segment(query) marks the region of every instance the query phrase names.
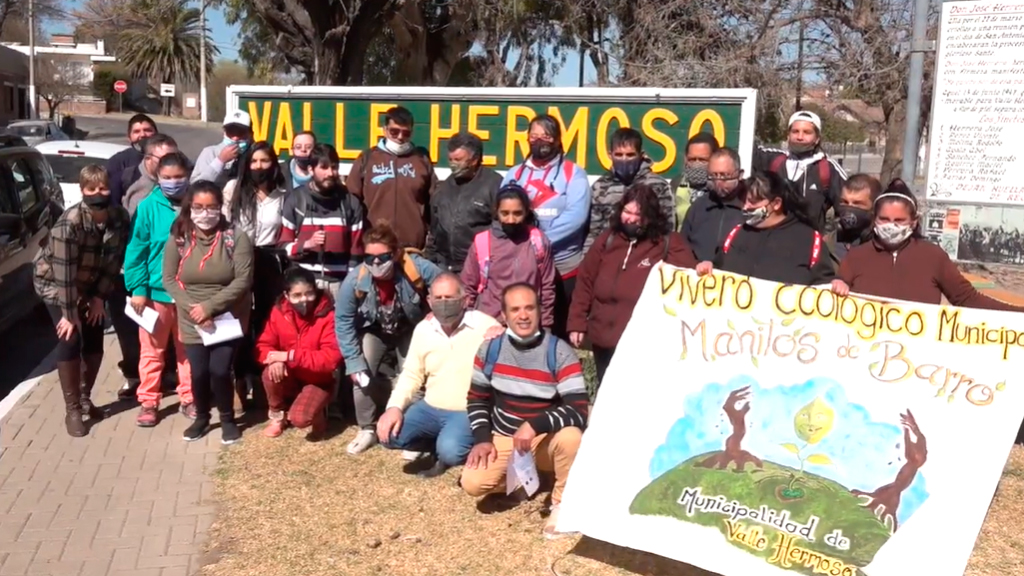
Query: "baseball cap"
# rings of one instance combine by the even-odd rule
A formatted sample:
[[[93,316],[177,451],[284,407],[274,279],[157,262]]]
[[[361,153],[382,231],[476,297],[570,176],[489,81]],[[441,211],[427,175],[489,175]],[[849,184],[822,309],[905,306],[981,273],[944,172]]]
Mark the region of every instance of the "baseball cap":
[[[797,121],[806,121],[812,123],[819,132],[822,130],[822,125],[820,117],[813,112],[805,110],[800,110],[791,115],[787,126],[790,127]]]
[[[235,110],[228,113],[223,120],[223,126],[234,125],[241,125],[248,128],[251,127],[251,119],[248,113],[240,110]]]

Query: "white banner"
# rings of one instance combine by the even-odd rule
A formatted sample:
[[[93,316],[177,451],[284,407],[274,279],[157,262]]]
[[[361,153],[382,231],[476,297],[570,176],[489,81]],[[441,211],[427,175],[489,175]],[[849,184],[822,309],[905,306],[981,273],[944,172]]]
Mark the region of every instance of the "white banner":
[[[1024,315],[1008,313],[839,297],[824,288],[790,286],[719,273],[699,279],[693,272],[664,266],[652,271],[610,366],[568,482],[558,526],[616,544],[655,553],[728,576],[799,574],[894,576],[962,575],[1024,413],[1024,390],[1019,381],[1024,350]]]

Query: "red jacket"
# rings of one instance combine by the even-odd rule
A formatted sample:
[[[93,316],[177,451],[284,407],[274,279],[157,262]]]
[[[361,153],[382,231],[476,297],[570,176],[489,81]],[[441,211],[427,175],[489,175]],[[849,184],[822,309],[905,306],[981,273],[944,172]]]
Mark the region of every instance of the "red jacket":
[[[616,347],[643,289],[649,273],[660,260],[678,267],[695,268],[697,263],[693,253],[683,236],[674,231],[665,237],[639,240],[633,243],[621,234],[609,229],[601,233],[591,246],[581,265],[571,302],[567,327],[569,332],[584,332],[594,346],[609,349]]]
[[[328,385],[334,382],[333,372],[339,367],[342,359],[335,335],[334,324],[334,306],[331,297],[325,294],[320,296],[313,316],[308,320],[299,316],[284,298],[273,308],[265,327],[256,344],[257,361],[265,365],[268,353],[275,351],[295,352],[286,364],[290,376],[305,384]]]

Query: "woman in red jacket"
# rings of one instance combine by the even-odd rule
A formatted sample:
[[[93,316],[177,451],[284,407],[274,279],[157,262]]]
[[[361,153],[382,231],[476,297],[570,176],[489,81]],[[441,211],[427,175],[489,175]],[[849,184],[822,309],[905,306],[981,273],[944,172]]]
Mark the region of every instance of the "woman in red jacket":
[[[940,304],[943,296],[954,306],[1007,311],[1024,311],[1024,309],[994,299],[979,293],[963,275],[942,248],[921,237],[917,203],[913,194],[902,180],[896,179],[891,182],[887,188],[874,202],[874,225],[872,241],[852,248],[841,262],[837,279],[832,282],[832,291],[844,296],[852,292],[887,299],[895,299],[928,304]]]
[[[661,209],[657,192],[645,183],[639,183],[626,190],[611,217],[611,226],[598,236],[583,260],[572,297],[568,323],[570,342],[579,349],[586,335],[591,342],[599,385],[602,380],[620,338],[645,285],[648,274],[660,260],[678,267],[694,268],[698,263],[684,236],[672,231],[666,216]]]
[[[326,430],[325,409],[333,394],[334,372],[342,360],[334,331],[334,306],[330,296],[316,288],[314,275],[306,269],[294,268],[287,272],[284,279],[285,295],[272,310],[268,321],[256,344],[257,361],[264,366],[262,381],[268,397],[270,422],[264,431],[264,436],[279,437],[289,423],[298,428],[311,427],[308,440],[318,440]]]

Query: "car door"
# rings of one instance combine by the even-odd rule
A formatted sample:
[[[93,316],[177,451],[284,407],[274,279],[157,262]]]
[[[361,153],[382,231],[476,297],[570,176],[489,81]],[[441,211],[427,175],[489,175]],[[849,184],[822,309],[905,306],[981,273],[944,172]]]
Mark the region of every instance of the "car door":
[[[27,188],[33,185],[27,166],[19,165],[17,159],[5,158],[0,161],[0,327],[6,327],[34,306],[38,300],[34,292],[32,280],[34,258],[40,246],[47,238],[48,228],[40,226],[39,217],[41,205],[31,205],[32,195]],[[29,207],[31,224],[21,211],[21,194],[26,194],[26,203]]]
[[[9,175],[13,184],[15,206],[18,210],[26,228],[27,242],[24,252],[21,257],[30,262],[38,251],[46,242],[49,232],[49,228],[52,224],[50,203],[44,190],[45,183],[40,181],[33,175],[28,158],[12,156],[4,160]]]

